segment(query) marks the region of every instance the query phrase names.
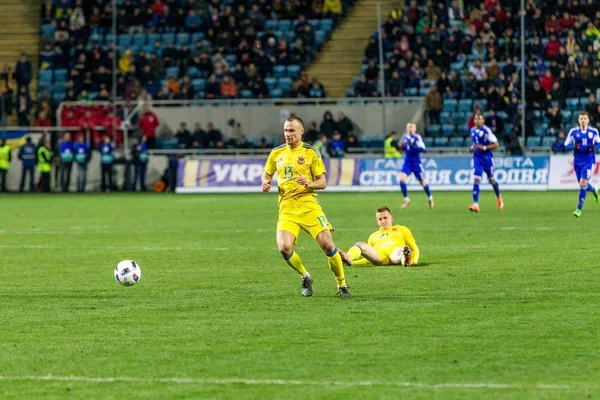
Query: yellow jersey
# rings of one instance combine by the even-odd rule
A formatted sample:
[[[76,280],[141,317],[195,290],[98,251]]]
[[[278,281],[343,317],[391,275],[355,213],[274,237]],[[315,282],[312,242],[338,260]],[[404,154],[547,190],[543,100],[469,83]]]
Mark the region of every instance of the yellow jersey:
[[[381,228],[377,231],[371,234],[367,243],[377,250],[388,255],[396,248],[407,246],[411,249],[411,258],[413,263],[417,263],[419,259],[419,250],[416,244],[416,242],[409,229],[406,227],[397,225],[385,229]]]
[[[273,177],[277,171],[277,179],[279,195],[279,203],[280,207],[285,202],[292,199],[310,203],[314,202],[318,206],[316,199],[317,194],[312,189],[308,189],[304,186],[297,183],[296,178],[301,174],[306,177],[310,182],[314,181],[316,176],[325,175],[326,169],[319,153],[315,148],[308,144],[302,142],[299,146],[293,149],[286,144],[274,148],[269,155],[264,168],[265,172]]]

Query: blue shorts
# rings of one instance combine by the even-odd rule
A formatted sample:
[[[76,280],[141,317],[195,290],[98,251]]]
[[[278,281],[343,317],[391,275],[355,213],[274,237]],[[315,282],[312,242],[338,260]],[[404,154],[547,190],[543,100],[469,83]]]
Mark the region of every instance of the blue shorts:
[[[494,178],[494,158],[485,159],[487,158],[473,158],[473,164],[474,176],[481,178],[484,171],[488,178]]]
[[[401,172],[410,177],[411,173],[415,175],[416,178],[419,182],[423,180],[423,176],[424,172],[422,163],[417,164],[415,163],[409,163],[405,162],[402,167]]]
[[[590,180],[592,176],[592,171],[595,163],[590,161],[590,162],[581,163],[579,164],[575,163],[574,168],[578,182],[580,179]]]

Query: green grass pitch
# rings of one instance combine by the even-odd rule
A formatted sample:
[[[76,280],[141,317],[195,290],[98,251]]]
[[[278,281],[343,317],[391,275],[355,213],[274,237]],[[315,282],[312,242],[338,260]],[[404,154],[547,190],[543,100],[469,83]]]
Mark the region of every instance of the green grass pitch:
[[[377,229],[373,212],[378,205],[391,206],[397,223],[410,227],[423,253],[418,267],[352,267],[346,269],[353,299],[336,298],[336,287],[321,250],[309,236],[303,233],[297,249],[315,280],[313,298],[300,297],[300,277],[283,262],[275,247],[276,195],[101,195],[1,196],[0,206],[0,398],[230,399],[385,398],[393,399],[600,398],[600,257],[598,250],[600,207],[589,197],[580,220],[573,217],[578,191],[545,193],[505,192],[505,211],[497,211],[492,193],[482,193],[481,214],[469,214],[470,193],[435,193],[436,209],[429,211],[424,193],[413,190],[411,207],[400,212],[400,193],[342,194],[322,193],[319,200],[336,230],[334,240],[343,250]],[[121,259],[133,259],[142,266],[143,276],[138,286],[119,287],[111,273]]]

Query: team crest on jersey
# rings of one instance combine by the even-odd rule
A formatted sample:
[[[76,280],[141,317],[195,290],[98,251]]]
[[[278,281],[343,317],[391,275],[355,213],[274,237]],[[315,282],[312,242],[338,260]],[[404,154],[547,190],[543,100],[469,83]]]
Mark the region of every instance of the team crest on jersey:
[[[300,165],[304,165],[305,163],[305,157],[301,156],[299,156],[297,160],[297,163]]]

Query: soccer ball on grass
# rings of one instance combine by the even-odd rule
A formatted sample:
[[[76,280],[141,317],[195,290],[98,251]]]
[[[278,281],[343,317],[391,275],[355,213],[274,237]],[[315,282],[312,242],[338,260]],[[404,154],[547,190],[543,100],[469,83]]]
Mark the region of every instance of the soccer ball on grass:
[[[130,260],[124,260],[119,262],[114,271],[115,278],[118,283],[124,286],[131,286],[137,283],[141,278],[141,269],[139,265],[135,262]]]

